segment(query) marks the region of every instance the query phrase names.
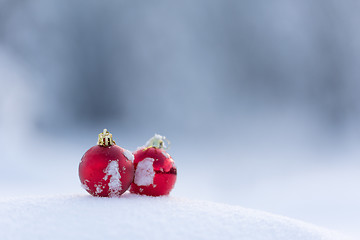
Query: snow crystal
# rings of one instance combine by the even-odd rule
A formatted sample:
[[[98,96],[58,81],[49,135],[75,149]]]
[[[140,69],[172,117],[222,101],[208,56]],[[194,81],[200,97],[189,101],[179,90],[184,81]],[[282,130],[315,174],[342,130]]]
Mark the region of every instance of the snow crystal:
[[[119,172],[119,166],[117,161],[115,160],[111,161],[110,161],[107,167],[104,171],[104,173],[106,173],[105,177],[102,179],[107,180],[109,176],[111,176],[109,182],[108,187],[109,185],[110,196],[115,196],[116,194],[117,193],[122,190],[121,182],[120,180],[121,176]]]
[[[163,151],[162,150],[162,154],[167,158],[171,157],[170,156],[167,152]]]
[[[137,168],[135,172],[135,176],[134,183],[139,186],[148,186],[151,184],[153,184],[153,181],[155,174],[153,167],[154,158],[146,158],[145,159],[138,163]]]
[[[82,184],[81,182],[82,189],[83,188],[88,191],[90,190],[88,186],[87,187],[87,182],[88,184],[89,180],[85,180]]]
[[[128,160],[133,161],[134,160],[134,156],[130,151],[126,150],[124,150],[123,154]]]
[[[102,186],[103,185],[99,184],[97,185],[93,185],[97,188],[96,189],[95,193],[98,194],[102,192],[103,191]]]

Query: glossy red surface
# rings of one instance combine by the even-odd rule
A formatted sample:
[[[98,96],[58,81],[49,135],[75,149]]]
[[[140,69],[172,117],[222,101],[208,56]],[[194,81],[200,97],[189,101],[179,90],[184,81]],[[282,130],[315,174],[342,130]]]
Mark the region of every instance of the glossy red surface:
[[[124,149],[116,145],[109,146],[105,147],[97,145],[89,149],[82,157],[79,167],[79,177],[82,185],[91,195],[103,197],[114,196],[119,196],[127,190],[132,182],[134,177],[134,164],[124,156]],[[119,167],[115,169],[120,174],[120,178],[115,179],[117,181],[119,180],[121,185],[120,188],[114,188],[114,180],[111,175],[106,176],[106,172],[109,164],[114,161],[118,163],[114,165]],[[113,182],[111,186],[111,178]]]
[[[146,195],[151,196],[155,196],[168,195],[173,188],[176,181],[177,173],[177,169],[171,156],[164,150],[153,147],[148,148],[144,148],[137,150],[134,154],[134,166],[136,171],[138,164],[146,158],[150,158],[154,159],[153,164],[153,169],[155,173],[153,180],[153,183],[147,186],[140,186],[135,184],[135,180],[131,185],[130,190],[131,193]]]

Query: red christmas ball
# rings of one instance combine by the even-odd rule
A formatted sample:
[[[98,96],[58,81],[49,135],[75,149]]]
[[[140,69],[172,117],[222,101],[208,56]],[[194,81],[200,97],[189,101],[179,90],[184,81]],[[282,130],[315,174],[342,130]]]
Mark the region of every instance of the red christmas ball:
[[[112,139],[112,135],[105,129],[103,133],[99,134],[98,145],[91,147],[82,157],[79,167],[79,177],[83,188],[93,196],[108,197],[120,196],[122,194],[128,189],[134,178],[134,172],[133,157],[132,153],[116,145]]]
[[[159,135],[154,135],[156,136],[149,140],[145,147],[138,149],[134,154],[135,160],[134,158],[135,175],[134,182],[131,184],[130,191],[132,193],[151,196],[157,196],[168,195],[173,188],[176,180],[177,174],[177,169],[172,158],[165,150],[164,143],[163,141],[165,138]]]

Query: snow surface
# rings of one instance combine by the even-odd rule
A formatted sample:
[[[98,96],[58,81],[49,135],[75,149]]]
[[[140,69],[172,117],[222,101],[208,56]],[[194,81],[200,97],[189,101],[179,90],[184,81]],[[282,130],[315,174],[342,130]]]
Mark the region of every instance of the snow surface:
[[[125,194],[119,198],[99,198],[86,195],[77,195],[42,197],[11,198],[0,200],[0,239],[4,240],[31,239],[77,239],[92,239],[96,240],[103,239],[215,239],[285,240],[339,240],[347,238],[336,233],[299,221],[259,211],[229,205],[171,197],[148,197],[129,194]]]
[[[139,186],[148,186],[154,183],[153,182],[153,181],[155,174],[153,167],[154,158],[146,158],[145,159],[138,163],[135,173],[134,183]]]
[[[288,153],[284,151],[280,154],[264,149],[255,153],[249,153],[247,149],[230,144],[236,142],[231,139],[228,147],[219,147],[220,151],[206,151],[209,147],[207,142],[201,143],[198,139],[194,142],[187,142],[185,138],[181,143],[176,143],[177,147],[171,154],[180,169],[175,187],[170,196],[225,203],[273,213],[300,220],[350,235],[356,239],[360,239],[359,221],[360,211],[360,192],[357,187],[360,180],[360,150],[328,155],[311,153],[306,152],[293,154],[293,149]],[[31,196],[56,195],[70,195],[87,194],[80,186],[78,171],[79,164],[81,157],[93,142],[93,134],[84,137],[85,141],[78,144],[70,144],[62,139],[41,135],[42,144],[30,144],[35,138],[19,138],[22,144],[15,145],[7,144],[6,139],[1,139],[2,143],[1,148],[2,152],[0,174],[0,199],[6,197],[27,198]],[[132,145],[123,145],[128,149],[135,149],[137,137],[131,134],[123,135],[124,139],[134,138]],[[0,235],[2,230],[3,215],[0,214]],[[293,145],[287,145],[284,149],[289,150]],[[229,165],[232,171],[237,174],[229,174]],[[0,202],[0,209],[7,207]],[[23,209],[14,210],[15,215]],[[222,157],[227,153],[226,162]],[[13,133],[4,131],[7,136]],[[335,161],[342,158],[343,162]],[[12,217],[7,215],[4,219]],[[196,144],[196,149],[191,147]],[[22,146],[20,152],[18,146]]]
[[[176,146],[170,153],[176,162],[179,170],[176,184],[170,196],[217,202],[270,212],[306,222],[350,235],[356,239],[360,239],[359,217],[360,213],[360,192],[357,187],[360,180],[360,151],[357,143],[357,148],[352,148],[348,151],[326,152],[295,151],[296,144],[282,144],[283,149],[280,153],[275,150],[280,148],[259,146],[257,153],[244,142],[237,143],[235,140],[227,138],[226,146],[217,146],[215,151],[210,150],[215,148],[201,138],[188,141],[187,135],[182,141],[171,138]],[[16,138],[20,143],[15,145],[9,144],[6,138],[0,139],[2,152],[0,174],[0,199],[4,197],[28,198],[30,196],[57,195],[70,195],[87,194],[80,186],[78,174],[79,163],[82,155],[93,143],[93,133],[85,132],[84,141],[79,141],[76,145],[66,139],[43,135],[33,134],[29,138],[20,136],[20,132],[15,128]],[[137,134],[131,132],[123,134],[119,142],[127,142],[122,147],[129,149],[135,149],[139,138]],[[14,136],[12,132],[4,129],[3,136]],[[4,220],[0,213],[0,227]],[[34,143],[34,136],[38,136],[35,140],[42,139]],[[262,140],[268,143],[271,139]],[[231,174],[228,173],[231,165]],[[14,210],[16,215],[19,210]]]

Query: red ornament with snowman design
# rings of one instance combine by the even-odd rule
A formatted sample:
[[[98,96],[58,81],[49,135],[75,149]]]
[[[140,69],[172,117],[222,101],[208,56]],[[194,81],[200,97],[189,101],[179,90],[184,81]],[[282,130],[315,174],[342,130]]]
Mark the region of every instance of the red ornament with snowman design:
[[[157,196],[168,195],[173,188],[177,177],[177,169],[171,156],[165,151],[167,148],[164,143],[165,137],[155,134],[155,136],[148,141],[145,146],[138,149],[134,154],[134,159],[135,175],[133,183],[131,184],[130,191],[132,193],[151,196]]]

